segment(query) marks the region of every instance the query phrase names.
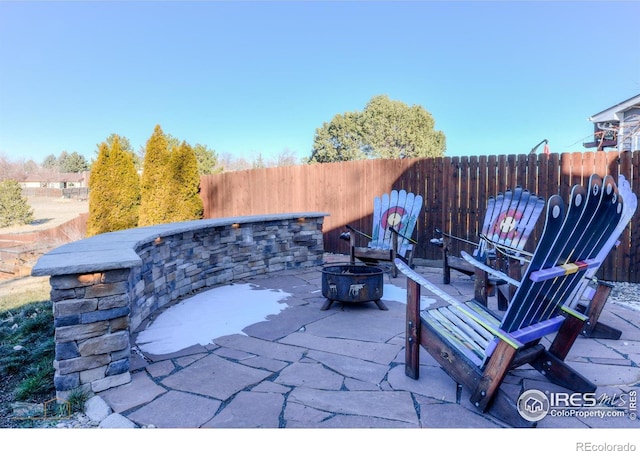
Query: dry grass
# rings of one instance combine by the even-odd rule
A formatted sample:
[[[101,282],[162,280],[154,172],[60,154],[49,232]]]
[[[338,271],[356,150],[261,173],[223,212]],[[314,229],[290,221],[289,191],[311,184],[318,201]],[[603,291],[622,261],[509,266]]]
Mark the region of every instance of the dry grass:
[[[12,411],[11,404],[16,401],[41,402],[51,399],[55,396],[53,381],[54,337],[52,311],[49,293],[48,277],[43,278],[28,277],[0,282],[0,428],[32,427],[31,422],[12,419],[11,415]]]
[[[49,277],[24,277],[4,281],[0,281],[0,314],[6,311],[24,306],[31,303],[48,300],[50,299],[50,294]]]

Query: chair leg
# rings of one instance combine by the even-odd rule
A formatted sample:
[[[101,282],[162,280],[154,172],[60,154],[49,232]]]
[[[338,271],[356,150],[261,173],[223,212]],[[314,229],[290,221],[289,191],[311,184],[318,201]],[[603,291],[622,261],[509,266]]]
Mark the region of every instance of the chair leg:
[[[471,402],[482,411],[486,411],[494,396],[503,381],[513,362],[517,351],[514,347],[503,341],[499,341],[495,349],[484,370],[483,374],[474,391],[471,397]]]
[[[415,269],[415,266],[413,262],[414,257],[414,253],[413,250],[409,250],[408,253],[408,264],[411,269]]]
[[[355,238],[355,234],[352,232],[350,236],[350,264],[355,264],[355,249],[356,245]]]
[[[448,258],[449,254],[448,243],[445,241],[443,244],[443,284],[450,284],[451,275],[451,271],[450,267],[448,263]]]
[[[496,286],[496,290],[498,310],[502,311],[506,311],[509,303],[516,291],[517,287],[510,284],[503,284],[505,285]],[[520,262],[515,259],[507,259],[507,273],[513,280],[521,280],[522,274]]]
[[[407,279],[407,295],[406,316],[405,374],[410,377],[417,380],[419,377],[419,369],[420,363],[419,359],[420,347],[420,285],[411,279]]]
[[[498,310],[502,311],[506,311],[508,307],[509,300],[511,299],[510,291],[510,287],[505,285],[501,285],[496,287],[496,291],[497,301]]]
[[[547,351],[561,360],[565,360],[567,355],[584,326],[584,321],[572,315],[567,315],[556,335],[553,341]]]
[[[597,385],[590,381],[570,367],[563,361],[552,354],[545,350],[535,361],[531,362],[531,365],[545,376],[550,382],[578,393],[591,393],[595,392]]]
[[[488,296],[489,282],[487,273],[479,269],[475,269],[474,294],[474,300],[480,303],[484,306],[488,306]]]
[[[524,419],[518,412],[516,402],[513,400],[502,390],[501,385],[506,375],[510,369],[514,361],[517,354],[517,350],[505,342],[501,340],[497,345],[471,397],[471,401],[480,411],[488,413],[513,427],[535,427],[536,423]]]
[[[393,278],[397,278],[398,272],[397,268],[394,263],[396,256],[398,252],[398,242],[399,238],[397,233],[392,233],[392,238],[391,261],[391,274]]]
[[[547,379],[556,384],[574,391],[574,392],[589,393],[594,392],[597,387],[594,383],[590,381],[567,365],[564,360],[576,339],[584,327],[584,322],[580,319],[569,314],[561,326],[548,350],[545,350],[530,364],[543,374]]]
[[[621,336],[622,331],[601,322],[597,322],[590,326],[588,332],[586,329],[583,336],[590,338],[602,339],[619,340]]]
[[[609,295],[614,285],[607,282],[599,281],[598,286],[593,297],[589,302],[587,309],[585,313],[588,317],[585,328],[582,333],[585,337],[594,338],[614,339],[615,340],[619,339],[621,335],[621,331],[605,324],[599,323],[599,318]]]

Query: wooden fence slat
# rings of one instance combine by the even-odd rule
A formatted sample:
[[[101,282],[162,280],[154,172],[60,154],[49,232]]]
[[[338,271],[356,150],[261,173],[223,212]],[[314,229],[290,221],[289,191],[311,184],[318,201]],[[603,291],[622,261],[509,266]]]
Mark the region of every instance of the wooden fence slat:
[[[517,156],[514,154],[509,154],[507,157],[507,170],[506,187],[512,189],[520,184],[518,181],[517,164]]]
[[[636,213],[630,224],[629,228],[630,240],[631,242],[629,250],[630,259],[629,270],[629,277],[628,281],[635,282],[640,282],[640,212],[636,210]],[[637,175],[640,168],[640,152],[637,151],[632,154],[632,172],[633,176],[629,178],[632,190],[635,194],[640,196],[640,176]]]
[[[469,160],[469,190],[468,194],[469,202],[468,200],[469,212],[469,230],[479,230],[482,220],[478,218],[483,214],[484,209],[478,202],[478,187],[479,169],[478,156],[472,156]],[[470,239],[474,239],[474,237],[470,237]]]
[[[556,192],[566,197],[571,186],[577,183],[586,184],[591,173],[610,174],[616,178],[623,173],[630,182],[634,193],[640,194],[640,151],[618,153],[592,151],[554,154],[421,158],[397,160],[369,160],[248,170],[203,176],[201,180],[201,194],[206,219],[283,212],[320,211],[329,214],[324,223],[325,248],[326,252],[347,253],[349,245],[338,237],[348,223],[366,232],[372,227],[373,198],[393,189],[404,189],[424,196],[423,213],[419,219],[414,235],[417,239],[416,259],[441,260],[441,249],[429,244],[436,228],[475,241],[481,226],[488,197],[520,185],[547,199]],[[640,283],[640,212],[636,214],[620,239],[620,245],[607,259],[599,276],[605,279]],[[533,246],[539,237],[544,221],[540,221],[534,234]],[[464,247],[454,241],[452,252],[458,252]]]
[[[570,153],[560,155],[560,169],[559,180],[559,193],[564,199],[568,199],[571,189],[573,185],[572,180],[572,158]]]
[[[530,189],[527,187],[528,177],[528,163],[527,154],[520,154],[516,156],[516,160],[515,165],[516,163],[517,176],[515,184],[521,186],[525,189]]]
[[[507,180],[507,159],[506,155],[498,155],[498,167],[497,182],[497,186],[498,192],[504,192],[508,188],[509,188]]]
[[[464,156],[460,158],[460,183],[459,192],[460,192],[458,209],[459,213],[458,219],[459,223],[459,236],[460,236],[468,240],[474,238],[469,236],[470,230],[469,218],[470,214],[469,209],[469,170],[470,170],[469,163],[469,156]]]

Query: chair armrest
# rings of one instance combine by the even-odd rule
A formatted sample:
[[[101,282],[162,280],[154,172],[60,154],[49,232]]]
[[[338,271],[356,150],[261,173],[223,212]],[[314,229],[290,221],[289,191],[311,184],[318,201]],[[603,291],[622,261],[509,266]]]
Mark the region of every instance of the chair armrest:
[[[506,274],[500,271],[496,270],[472,257],[472,256],[465,252],[461,250],[461,255],[463,259],[475,267],[501,280],[503,280],[511,285],[518,287],[520,286],[521,282],[517,280],[512,278]]]
[[[440,230],[440,229],[436,228],[435,231],[440,234],[444,237],[451,239],[452,239],[463,242],[478,248],[479,245],[480,244],[466,239],[449,234]],[[434,242],[434,240],[431,241]]]
[[[349,225],[346,225],[346,228],[351,231],[356,233],[357,234],[367,238],[372,241],[372,237],[369,235],[363,232],[356,229]]]
[[[582,271],[585,271],[590,268],[597,268],[601,266],[602,261],[598,259],[586,259],[586,260],[569,263],[535,271],[530,274],[530,279],[535,282],[547,280],[569,274],[571,274]]]
[[[584,322],[585,322],[589,319],[588,316],[584,315],[583,313],[579,312],[576,310],[567,305],[562,305],[561,310],[567,314],[575,317]]]
[[[432,238],[430,241],[430,243],[434,245],[439,247],[443,247],[444,246],[444,242],[443,238]]]
[[[496,337],[504,341],[511,346],[517,349],[524,345],[509,333],[501,329],[490,324],[483,318],[463,303],[459,301],[430,282],[412,269],[400,259],[396,258],[394,262],[396,266],[404,275],[451,305],[458,309],[475,322],[484,328]]]
[[[533,257],[533,253],[504,244],[494,241],[482,234],[480,234],[481,239],[485,241],[498,251],[503,254],[510,258],[516,259],[524,262],[528,262]]]
[[[417,241],[412,239],[412,238],[406,236],[401,233],[392,226],[389,226],[389,230],[394,234],[396,234],[400,237],[407,240],[408,241],[413,244],[417,245],[418,243]]]

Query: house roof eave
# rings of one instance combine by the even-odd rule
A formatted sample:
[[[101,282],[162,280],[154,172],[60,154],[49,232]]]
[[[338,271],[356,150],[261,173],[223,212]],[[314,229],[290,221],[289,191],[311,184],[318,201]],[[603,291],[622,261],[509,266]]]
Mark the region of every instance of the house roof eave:
[[[595,114],[588,119],[593,123],[608,122],[619,122],[621,118],[619,114],[633,107],[636,107],[640,105],[640,94],[617,104],[600,112]]]

